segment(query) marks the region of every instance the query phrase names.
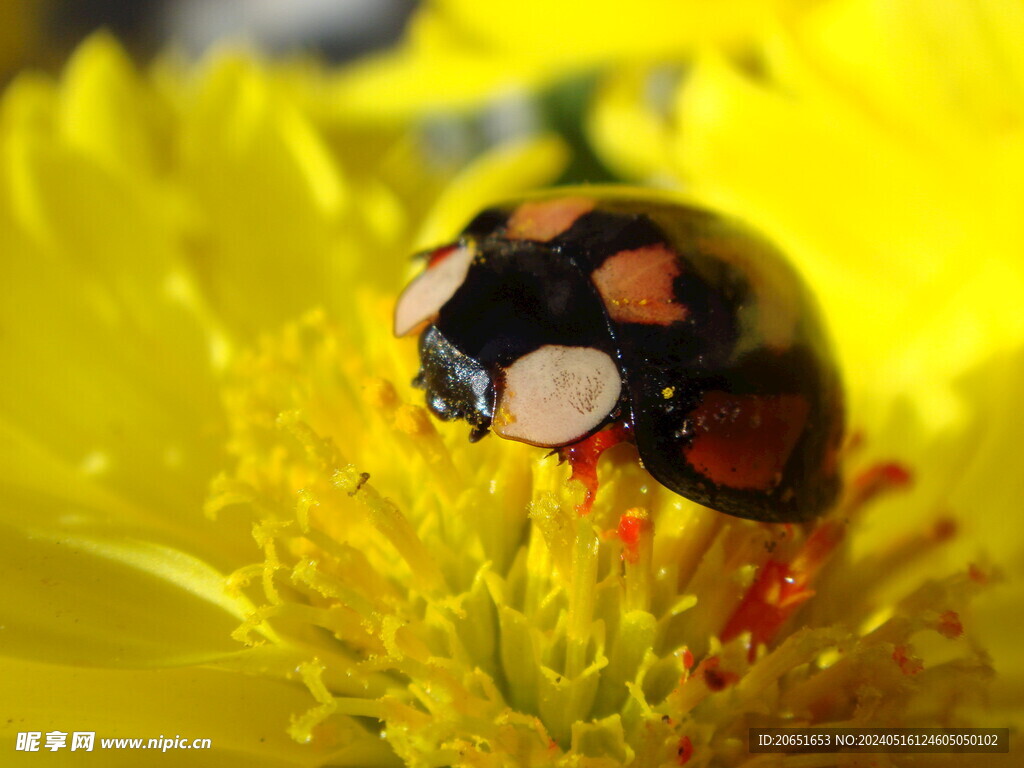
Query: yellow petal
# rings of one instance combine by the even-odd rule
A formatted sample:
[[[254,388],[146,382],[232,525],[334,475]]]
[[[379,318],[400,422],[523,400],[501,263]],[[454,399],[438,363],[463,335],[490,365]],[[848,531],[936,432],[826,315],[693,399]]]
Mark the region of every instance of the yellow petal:
[[[643,67],[622,67],[605,77],[595,97],[594,106],[587,118],[588,137],[600,153],[602,160],[623,178],[644,181],[655,185],[673,180],[665,160],[671,153],[673,136],[668,116],[674,85],[679,76],[678,70]]]
[[[203,287],[231,327],[248,336],[324,302],[327,282],[336,279],[323,255],[337,243],[347,187],[318,133],[290,100],[271,87],[253,62],[233,55],[215,60],[204,80],[196,103],[189,105],[182,128],[182,181],[190,191],[195,223],[190,244]]]
[[[308,706],[308,692],[294,684],[255,676],[193,667],[153,670],[108,670],[42,664],[0,658],[0,674],[4,678],[5,716],[0,722],[5,765],[29,765],[44,760],[49,764],[73,766],[98,761],[111,766],[138,766],[183,764],[201,766],[265,766],[269,768],[324,765],[398,765],[384,742],[351,719],[321,730],[321,744],[299,745],[285,734],[290,715]],[[96,732],[95,748],[89,757],[67,748],[46,755],[14,752],[14,741],[18,731]],[[177,738],[210,740],[210,749],[169,750],[151,749],[102,749],[101,738]]]
[[[878,388],[887,391],[947,386],[949,379],[981,362],[999,343],[1021,336],[1024,320],[1011,307],[1024,278],[1006,247],[1024,235],[1019,219],[1005,217],[1005,199],[991,195],[959,166],[943,165],[943,157],[922,150],[818,85],[804,100],[754,85],[718,61],[705,61],[684,89],[681,116],[688,129],[678,135],[677,160],[698,194],[752,222],[779,243],[809,279],[829,317],[843,361],[855,388]],[[949,415],[932,411],[939,424]]]
[[[94,666],[145,666],[176,665],[220,658],[239,650],[229,635],[253,607],[245,599],[226,596],[223,575],[190,555],[146,542],[22,531],[4,526],[0,544],[6,575],[0,588],[3,594],[5,654],[59,663]]]
[[[210,376],[195,373],[209,369],[209,338],[189,305],[176,299],[170,287],[180,273],[167,223],[130,189],[76,155],[54,149],[25,135],[10,136],[3,164],[5,197],[16,219],[0,223],[0,238],[5,255],[0,283],[0,320],[8,330],[0,341],[0,421],[64,464],[94,476],[101,475],[128,498],[155,508],[197,508],[208,480],[203,469],[218,450],[213,439],[218,421],[216,395]],[[5,465],[0,476],[16,485],[25,485],[28,478]],[[147,476],[155,466],[166,470],[159,478]]]
[[[474,215],[488,205],[552,182],[566,165],[568,149],[556,135],[544,137],[500,145],[482,156],[451,182],[439,198],[416,239],[417,247],[424,248],[439,244],[451,239]]]
[[[457,0],[440,0],[423,5],[411,23],[407,42],[395,50],[351,67],[337,77],[333,95],[351,117],[373,116],[391,118],[418,112],[457,108],[487,100],[504,91],[533,87],[542,82],[622,60],[646,62],[664,58],[676,60],[686,56],[694,45],[705,41],[730,46],[788,10],[808,3],[741,0],[710,4],[699,0],[640,0],[626,11],[617,0],[576,1],[553,4],[530,0],[521,3],[507,0],[484,4]]]
[[[803,17],[802,44],[813,53],[816,66],[830,81],[873,112],[927,142],[936,138],[973,142],[982,137],[997,142],[1008,133],[1020,131],[1024,117],[1024,59],[1018,42],[1024,32],[1024,9],[1019,4],[990,0],[951,0],[938,4],[919,2],[887,2],[883,0],[842,0],[823,5],[818,12]]]
[[[62,84],[60,110],[58,119],[61,131],[68,143],[111,167],[142,175],[152,174],[162,163],[161,155],[166,156],[166,145],[159,140],[158,126],[167,122],[168,107],[159,103],[152,90],[144,88],[124,50],[108,34],[97,34],[80,46],[68,64]]]

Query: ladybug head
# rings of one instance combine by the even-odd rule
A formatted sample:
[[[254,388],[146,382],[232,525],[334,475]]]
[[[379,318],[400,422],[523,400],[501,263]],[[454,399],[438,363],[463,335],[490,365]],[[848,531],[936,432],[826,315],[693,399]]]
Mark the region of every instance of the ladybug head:
[[[420,336],[419,348],[421,367],[413,385],[425,390],[427,406],[435,415],[443,420],[463,419],[472,425],[470,440],[475,442],[484,436],[490,427],[493,415],[494,389],[490,374],[480,362],[461,352],[445,337],[435,325],[429,325]]]

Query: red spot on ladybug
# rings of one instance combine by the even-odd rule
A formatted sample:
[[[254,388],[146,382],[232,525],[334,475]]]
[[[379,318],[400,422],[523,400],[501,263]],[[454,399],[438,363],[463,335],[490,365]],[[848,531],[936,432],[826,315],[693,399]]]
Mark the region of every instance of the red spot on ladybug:
[[[612,319],[621,322],[662,325],[666,326],[687,319],[687,308],[676,300],[674,281],[681,273],[677,255],[664,244],[659,243],[634,250],[619,252],[607,258],[592,274],[592,278]]]
[[[713,390],[705,393],[700,403],[687,418],[694,436],[691,442],[682,449],[687,462],[700,473],[717,484],[731,488],[767,491],[777,487],[790,455],[806,423],[809,405],[804,397],[797,395],[739,395]]]
[[[594,209],[596,201],[583,197],[570,197],[559,199],[524,203],[515,210],[509,219],[506,230],[506,237],[513,239],[530,240],[547,242],[567,231],[580,216]]]

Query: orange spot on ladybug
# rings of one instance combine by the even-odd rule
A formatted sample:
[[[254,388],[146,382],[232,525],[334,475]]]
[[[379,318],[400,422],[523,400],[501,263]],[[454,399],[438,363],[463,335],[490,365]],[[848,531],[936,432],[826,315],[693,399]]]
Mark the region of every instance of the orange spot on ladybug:
[[[937,631],[944,636],[950,639],[957,638],[963,634],[963,626],[956,611],[949,610],[941,614],[937,623]]]
[[[907,654],[909,649],[903,645],[897,645],[894,649],[892,657],[899,667],[902,673],[909,676],[919,674],[924,668],[923,661]]]
[[[687,418],[694,436],[692,442],[682,448],[687,462],[697,471],[715,483],[729,488],[768,491],[777,486],[781,479],[783,470],[806,424],[809,408],[807,400],[801,395],[736,395],[715,390],[705,393],[700,403]]]
[[[622,559],[630,563],[636,563],[639,558],[639,547],[642,536],[650,536],[651,522],[645,510],[637,508],[630,510],[621,516],[618,525],[617,534],[623,545]]]
[[[570,197],[554,200],[527,202],[519,206],[510,217],[507,226],[506,237],[510,239],[532,240],[542,242],[547,242],[568,230],[580,216],[591,211],[595,206],[595,200],[581,197]]]
[[[687,319],[687,307],[677,302],[673,282],[680,274],[678,255],[662,243],[628,251],[622,251],[607,258],[591,276],[612,319],[621,322],[661,325],[665,326]]]
[[[679,765],[684,765],[688,763],[694,754],[694,748],[689,737],[683,736],[679,741],[677,749],[677,761]]]

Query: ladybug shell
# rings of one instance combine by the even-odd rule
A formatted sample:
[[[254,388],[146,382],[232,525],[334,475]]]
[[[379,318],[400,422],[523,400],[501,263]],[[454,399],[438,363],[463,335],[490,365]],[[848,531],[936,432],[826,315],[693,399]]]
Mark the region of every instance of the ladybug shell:
[[[728,514],[769,522],[803,521],[820,513],[834,501],[839,488],[836,454],[844,426],[839,378],[814,302],[795,272],[769,244],[734,221],[703,209],[616,189],[576,188],[489,208],[468,224],[457,243],[431,252],[428,268],[399,298],[395,324],[398,335],[420,331],[421,371],[415,383],[427,390],[427,404],[439,418],[468,420],[476,440],[489,430],[510,438],[556,448],[573,444],[615,421],[628,424],[643,465],[659,482],[686,498]]]

